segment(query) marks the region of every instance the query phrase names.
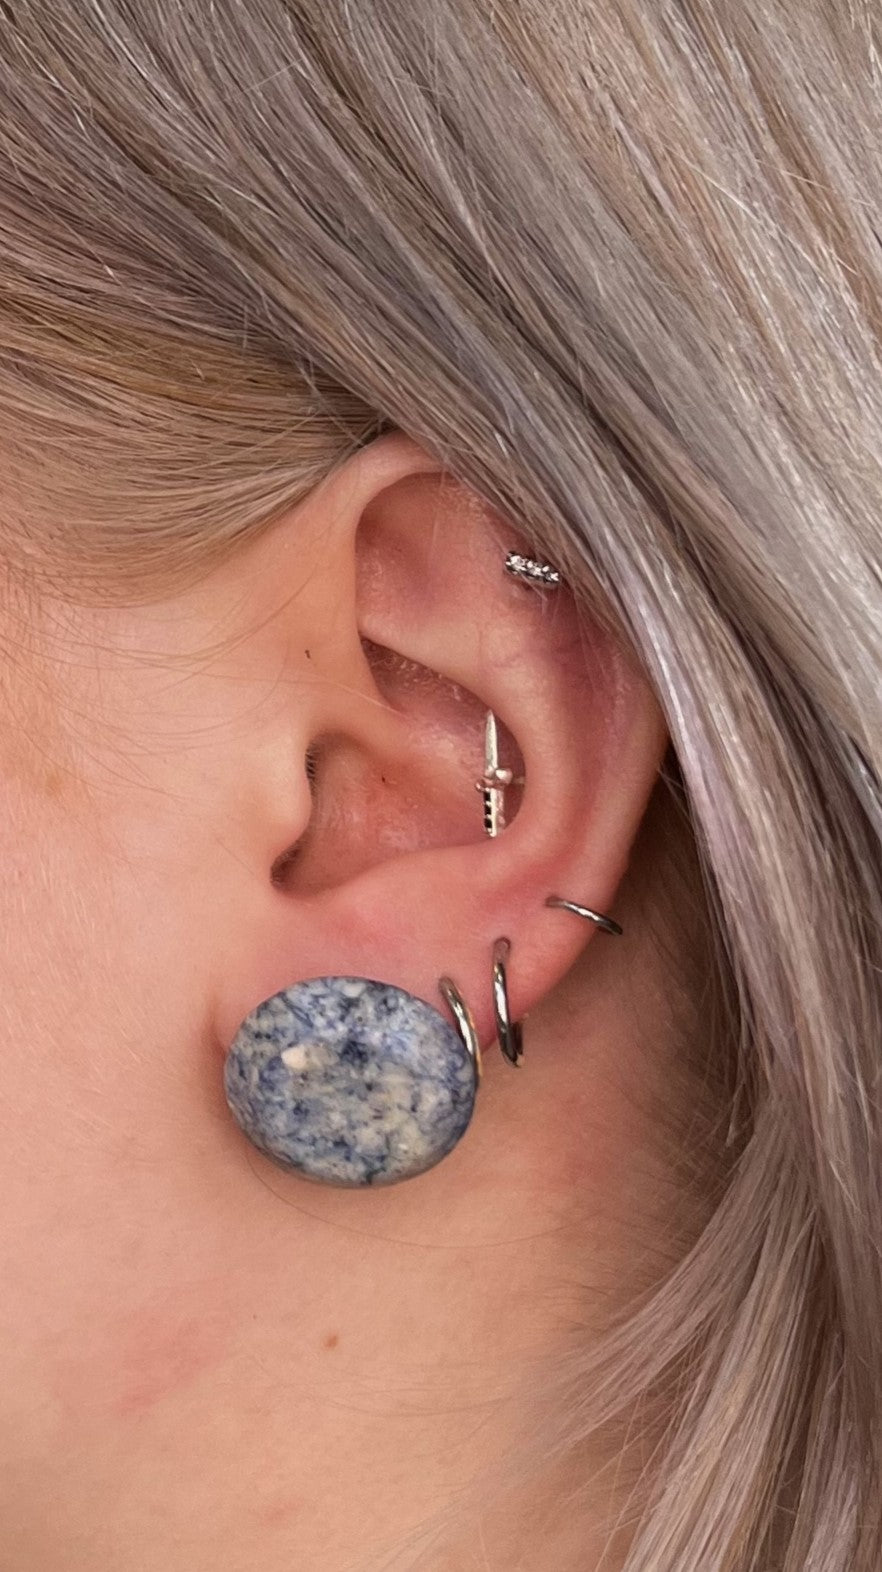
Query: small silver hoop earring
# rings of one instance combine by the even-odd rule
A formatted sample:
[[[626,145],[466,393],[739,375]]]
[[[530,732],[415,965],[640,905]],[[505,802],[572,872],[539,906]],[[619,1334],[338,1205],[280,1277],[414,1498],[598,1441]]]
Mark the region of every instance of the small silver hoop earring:
[[[523,1054],[523,1036],[521,1024],[513,1022],[509,1005],[505,965],[511,950],[510,940],[502,936],[495,941],[493,953],[493,993],[497,1035],[502,1053],[513,1066],[518,1067]]]
[[[456,1028],[467,1052],[474,1065],[476,1090],[481,1084],[483,1077],[483,1066],[480,1044],[474,1019],[460,991],[449,977],[445,975],[439,979],[439,990],[449,1006],[454,1017]]]
[[[566,910],[578,916],[591,920],[606,932],[616,935],[622,935],[623,931],[622,927],[612,919],[576,902],[555,896],[549,896],[545,902],[545,906]]]

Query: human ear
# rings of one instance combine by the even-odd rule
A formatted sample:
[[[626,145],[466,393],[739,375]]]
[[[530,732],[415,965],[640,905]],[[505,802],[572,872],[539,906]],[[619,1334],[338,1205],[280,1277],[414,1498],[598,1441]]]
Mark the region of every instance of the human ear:
[[[661,711],[644,677],[612,632],[580,609],[567,584],[543,588],[505,572],[506,553],[524,546],[512,527],[467,487],[453,480],[413,441],[393,432],[347,459],[275,529],[273,548],[262,555],[265,595],[279,588],[281,568],[296,578],[274,623],[294,681],[290,707],[278,711],[276,791],[296,795],[286,772],[294,736],[315,761],[308,805],[292,847],[280,848],[275,839],[286,805],[243,780],[243,793],[265,814],[263,895],[218,1004],[218,1037],[227,1044],[256,1005],[303,979],[362,978],[392,985],[448,1014],[439,980],[453,978],[485,1048],[496,1036],[492,963],[497,939],[509,940],[505,980],[512,1020],[522,1020],[561,978],[596,931],[595,925],[546,905],[547,896],[563,896],[604,914],[612,906],[667,746]],[[498,719],[501,761],[524,784],[506,790],[506,823],[498,835],[487,835],[477,782],[484,772],[487,712]],[[267,777],[267,741],[253,767]],[[261,826],[254,824],[249,843],[260,845]]]

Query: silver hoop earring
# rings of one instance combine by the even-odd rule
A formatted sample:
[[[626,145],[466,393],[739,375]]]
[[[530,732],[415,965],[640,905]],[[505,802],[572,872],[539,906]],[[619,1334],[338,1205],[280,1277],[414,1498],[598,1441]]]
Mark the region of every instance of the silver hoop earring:
[[[523,1038],[522,1025],[512,1021],[509,1004],[505,964],[510,954],[511,946],[508,938],[502,937],[495,941],[493,953],[493,996],[497,1035],[502,1053],[513,1066],[518,1067],[523,1054]]]
[[[439,991],[455,1017],[453,1025],[426,1001],[392,985],[370,979],[332,976],[298,982],[267,999],[244,1019],[226,1055],[223,1087],[232,1115],[251,1143],[279,1166],[318,1183],[348,1187],[390,1185],[416,1176],[439,1163],[462,1138],[471,1120],[482,1075],[481,1052],[474,1020],[462,995],[449,977],[439,979]]]
[[[606,932],[616,935],[622,935],[623,931],[622,927],[612,919],[576,902],[555,896],[549,896],[544,903],[548,907],[557,908],[571,912],[576,915],[592,921]]]

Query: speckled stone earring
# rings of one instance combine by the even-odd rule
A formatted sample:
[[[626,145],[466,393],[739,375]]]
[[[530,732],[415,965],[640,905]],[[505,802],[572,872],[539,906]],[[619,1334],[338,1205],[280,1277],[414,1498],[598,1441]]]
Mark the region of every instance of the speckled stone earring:
[[[297,982],[260,1004],[242,1023],[228,1051],[224,1071],[225,1098],[237,1122],[251,1143],[280,1166],[319,1183],[347,1187],[389,1185],[418,1175],[441,1161],[464,1135],[471,1119],[482,1072],[480,1047],[472,1015],[451,978],[441,977],[438,989],[454,1014],[455,1028],[429,1003],[395,986],[363,978],[333,976]]]

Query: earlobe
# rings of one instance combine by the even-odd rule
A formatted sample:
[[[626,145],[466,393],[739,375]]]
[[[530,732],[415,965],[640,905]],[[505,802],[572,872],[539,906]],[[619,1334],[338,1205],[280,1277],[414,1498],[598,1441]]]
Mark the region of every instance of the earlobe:
[[[337,603],[338,635],[325,661],[320,638],[313,639],[311,728],[325,739],[317,759],[313,818],[302,851],[266,911],[267,943],[250,1003],[240,1010],[227,1063],[227,1099],[251,1139],[278,1162],[330,1183],[387,1184],[432,1167],[463,1135],[480,1078],[480,1045],[496,1039],[511,1066],[521,1064],[523,1017],[568,970],[595,928],[621,932],[608,911],[657,776],[668,738],[660,712],[644,679],[606,632],[588,622],[554,564],[522,552],[514,532],[466,488],[449,480],[418,446],[396,436],[356,455],[316,490],[303,519],[306,542],[335,541],[333,557],[345,593]],[[359,1139],[375,1143],[361,1165]],[[399,1025],[381,1031],[384,1012]]]

